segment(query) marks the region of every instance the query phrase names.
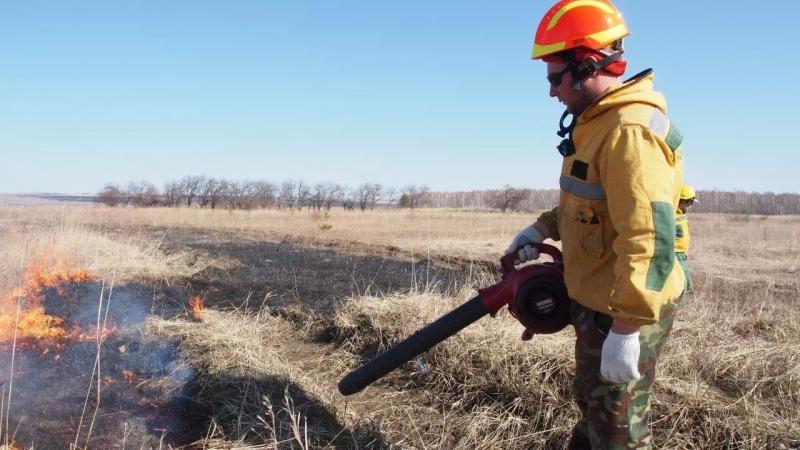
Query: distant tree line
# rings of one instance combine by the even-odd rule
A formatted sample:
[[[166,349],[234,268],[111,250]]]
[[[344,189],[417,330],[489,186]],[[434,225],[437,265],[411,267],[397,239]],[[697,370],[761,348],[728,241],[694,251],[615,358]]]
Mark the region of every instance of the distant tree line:
[[[794,193],[777,193],[767,192],[761,193],[740,191],[730,192],[711,190],[713,191],[697,191],[698,203],[692,208],[692,212],[706,212],[740,214],[767,215],[795,215],[800,214],[800,194]]]
[[[511,211],[533,212],[539,210],[549,209],[558,204],[560,190],[554,189],[525,189],[506,186],[501,189],[495,190],[452,192],[436,192],[430,194],[430,206],[448,208],[495,209],[502,212]],[[697,191],[698,202],[693,208],[692,212],[703,212],[762,215],[800,215],[800,193],[777,193],[767,192],[763,193],[738,191],[737,192],[713,191]]]
[[[349,210],[371,210],[377,207],[426,208],[457,208],[530,212],[551,208],[558,203],[559,189],[526,189],[507,185],[499,189],[452,192],[432,192],[427,185],[408,185],[398,190],[378,183],[365,183],[352,187],[332,182],[322,182],[311,185],[301,180],[287,180],[278,184],[263,180],[249,181],[237,181],[201,176],[186,176],[179,180],[169,181],[160,189],[148,181],[131,182],[124,186],[109,182],[98,194],[98,200],[109,206],[166,207],[194,207],[214,209],[237,209],[246,210],[263,208],[328,210],[339,207]],[[699,202],[692,211],[699,212],[770,215],[800,214],[800,194],[786,194],[712,191],[698,191]]]
[[[278,184],[263,180],[247,181],[237,181],[201,176],[187,176],[180,179],[166,182],[161,189],[147,181],[131,182],[124,186],[116,183],[107,183],[97,194],[99,201],[109,206],[166,207],[194,207],[214,209],[237,209],[246,210],[264,208],[328,210],[335,206],[350,210],[369,210],[382,206],[398,204],[396,190],[377,183],[362,183],[355,188],[332,182],[322,182],[311,185],[301,180],[287,180]],[[424,186],[410,185],[400,189],[399,203],[410,208],[429,206],[425,199],[430,189]]]
[[[431,207],[452,208],[485,209],[494,209],[504,212],[520,211],[529,212],[538,210],[549,209],[558,204],[560,190],[554,189],[532,189],[520,188],[507,185],[500,189],[492,190],[483,190],[452,192],[439,192],[431,193],[429,202]]]

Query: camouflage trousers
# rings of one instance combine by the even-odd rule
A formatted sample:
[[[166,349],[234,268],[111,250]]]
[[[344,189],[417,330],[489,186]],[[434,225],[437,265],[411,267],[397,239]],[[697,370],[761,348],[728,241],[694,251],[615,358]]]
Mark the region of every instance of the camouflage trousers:
[[[685,285],[685,292],[688,292],[692,290],[692,282],[688,264],[687,254],[683,252],[676,252],[676,259],[681,266],[685,275],[686,282]]]
[[[677,307],[676,303],[670,303],[661,308],[659,323],[640,327],[640,351],[639,368],[642,378],[628,383],[615,384],[604,381],[600,376],[600,365],[602,346],[612,323],[611,317],[582,306],[574,302],[570,312],[576,335],[576,372],[573,387],[576,401],[582,415],[574,428],[569,447],[576,449],[651,449],[651,435],[649,426],[650,394],[655,377],[656,364],[663,345],[670,333]]]

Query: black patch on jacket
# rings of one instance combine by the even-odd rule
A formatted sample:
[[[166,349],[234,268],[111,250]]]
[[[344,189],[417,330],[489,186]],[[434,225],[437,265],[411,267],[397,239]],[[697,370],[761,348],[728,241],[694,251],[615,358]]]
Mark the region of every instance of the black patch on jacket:
[[[570,175],[580,179],[586,181],[588,177],[588,170],[589,166],[588,163],[575,159],[573,162],[571,169]]]

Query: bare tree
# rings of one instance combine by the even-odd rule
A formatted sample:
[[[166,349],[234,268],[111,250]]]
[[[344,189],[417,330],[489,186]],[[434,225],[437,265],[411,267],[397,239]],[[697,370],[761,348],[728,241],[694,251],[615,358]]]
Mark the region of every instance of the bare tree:
[[[330,210],[336,203],[341,202],[343,195],[346,191],[347,187],[338,183],[334,183],[325,202],[324,206],[326,210]]]
[[[285,207],[289,209],[293,209],[295,205],[295,186],[296,182],[293,180],[289,180],[282,182],[279,192],[278,197],[280,205]]]
[[[378,202],[384,198],[388,192],[382,184],[378,183],[363,183],[353,190],[353,199],[362,211],[368,209],[373,210]]]
[[[103,188],[98,194],[99,200],[104,204],[108,206],[114,207],[120,204],[125,200],[125,196],[120,186],[114,183],[107,183]]]
[[[367,183],[367,191],[368,205],[370,210],[374,210],[375,206],[377,202],[383,199],[386,194],[386,190],[382,184],[378,183]]]
[[[217,188],[220,182],[214,178],[207,178],[203,180],[198,193],[197,199],[197,203],[199,207],[204,208],[211,203],[211,197],[213,190]]]
[[[382,198],[385,204],[395,204],[397,201],[397,190],[394,188],[385,188],[385,191]]]
[[[157,187],[151,183],[147,182],[143,182],[142,191],[139,201],[141,206],[149,207],[158,206],[160,202],[161,195]]]
[[[258,194],[257,192],[258,188],[256,182],[250,181],[245,181],[241,183],[241,197],[240,209],[244,209],[249,210],[258,207]]]
[[[346,200],[347,195],[350,188],[345,185],[338,185],[338,189],[331,197],[331,203],[326,205],[326,209],[331,209],[335,204],[343,205]]]
[[[310,206],[311,191],[310,187],[300,180],[287,180],[282,183],[279,192],[278,197],[280,204],[290,209],[300,209],[306,206]]]
[[[503,188],[494,192],[491,197],[491,206],[499,210],[504,213],[507,211],[518,211],[521,203],[529,196],[528,190],[515,188],[509,185],[505,185]]]
[[[206,182],[206,186],[204,190],[203,196],[208,205],[211,209],[215,209],[220,204],[224,201],[230,184],[227,180],[211,178]]]
[[[341,195],[346,189],[338,183],[326,182],[315,184],[314,194],[310,197],[315,203],[316,209],[323,209],[330,210],[335,203],[340,199]]]
[[[205,184],[205,177],[201,176],[185,176],[180,182],[183,188],[183,197],[186,201],[186,206],[191,206],[197,196],[199,196]]]
[[[183,188],[182,183],[174,181],[169,181],[164,184],[162,199],[164,206],[172,207],[181,204],[183,196]]]
[[[353,188],[344,190],[340,195],[340,201],[342,206],[344,210],[350,211],[355,209],[357,202],[357,193],[358,188]]]
[[[157,188],[152,183],[145,181],[141,181],[139,182],[132,182],[128,184],[127,191],[128,202],[134,206],[141,207],[149,207],[158,205],[160,194]]]
[[[129,182],[124,190],[124,203],[128,205],[135,205],[137,201],[136,199],[141,195],[141,185],[137,182]]]
[[[275,204],[277,188],[274,184],[263,180],[250,182],[250,187],[249,191],[253,198],[253,207],[266,208],[271,207]]]
[[[401,196],[399,202],[399,206],[414,209],[418,207],[429,205],[430,189],[427,185],[408,185],[401,190]]]
[[[296,183],[295,198],[295,202],[298,209],[302,208],[309,205],[309,199],[311,195],[311,188],[301,180]]]
[[[314,185],[313,190],[309,198],[309,206],[314,209],[322,209],[325,200],[328,194],[328,188],[329,183],[318,183]]]
[[[227,209],[246,209],[247,191],[246,183],[237,181],[227,182],[225,201]]]
[[[351,197],[354,203],[358,205],[359,209],[363,211],[368,207],[369,203],[369,183],[364,183],[353,189],[351,193]]]

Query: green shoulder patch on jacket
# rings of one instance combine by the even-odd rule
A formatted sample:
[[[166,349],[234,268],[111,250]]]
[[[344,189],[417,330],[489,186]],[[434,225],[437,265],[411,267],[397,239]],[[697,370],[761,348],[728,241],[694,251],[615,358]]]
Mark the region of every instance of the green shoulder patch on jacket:
[[[683,140],[683,136],[674,124],[670,124],[669,132],[665,138],[665,142],[668,146],[673,152],[677,150],[681,145]]]
[[[674,216],[674,208],[670,203],[664,202],[651,202],[651,206],[653,214],[655,232],[654,253],[650,261],[646,281],[646,288],[655,291],[661,291],[666,283],[667,279],[673,268],[675,260],[674,250],[676,226]]]

